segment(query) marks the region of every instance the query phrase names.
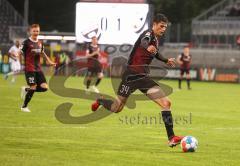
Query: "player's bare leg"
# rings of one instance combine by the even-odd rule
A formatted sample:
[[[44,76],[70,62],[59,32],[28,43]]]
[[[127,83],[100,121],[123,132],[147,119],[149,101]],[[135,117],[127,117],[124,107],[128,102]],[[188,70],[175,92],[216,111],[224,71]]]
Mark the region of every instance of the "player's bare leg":
[[[100,93],[100,92],[97,87],[98,86],[100,82],[103,77],[103,73],[101,72],[97,74],[97,79],[95,85],[90,88],[92,88],[94,92],[99,93]]]
[[[30,111],[27,106],[28,106],[28,104],[31,100],[33,96],[34,93],[37,92],[46,92],[48,90],[48,86],[47,83],[41,83],[43,84],[39,84],[41,85],[39,86],[35,84],[31,86],[29,87],[31,88],[28,88],[22,87],[22,91],[25,91],[26,94],[25,95],[24,103],[22,107],[21,108],[22,111],[25,112],[30,112]]]
[[[9,76],[12,76],[11,82],[14,83],[16,79],[16,75],[17,75],[21,72],[19,71],[12,71],[4,75],[4,79],[7,80]]]
[[[88,94],[90,93],[90,89],[89,88],[91,83],[92,77],[91,76],[87,76],[87,79],[85,92]]]
[[[96,102],[92,104],[92,111],[96,111],[99,107],[101,105],[108,110],[115,113],[121,112],[124,107],[126,103],[127,99],[128,98],[124,97],[118,95],[116,99],[112,101],[112,100],[98,98]]]
[[[168,143],[170,147],[172,147],[178,145],[181,141],[183,137],[179,136],[175,136],[173,129],[173,120],[171,112],[171,102],[169,98],[167,97],[166,96],[164,92],[159,86],[155,86],[147,91],[147,96],[156,103],[162,108],[162,118],[166,129],[169,142]]]
[[[183,77],[183,74],[180,74],[180,77],[178,81],[178,88],[181,89],[181,85]]]
[[[190,73],[187,73],[186,77],[188,89],[191,90],[190,82],[191,80]]]
[[[31,85],[30,88],[24,88],[24,87],[21,89],[26,91],[26,93],[23,105],[21,108],[21,111],[26,112],[32,112],[28,109],[27,105],[28,107],[28,103],[31,101],[31,97],[32,98],[35,91],[37,87],[37,85],[35,84],[33,85]]]
[[[38,92],[46,92],[48,89],[48,84],[47,83],[44,83],[40,84],[40,86],[37,86],[35,91]]]

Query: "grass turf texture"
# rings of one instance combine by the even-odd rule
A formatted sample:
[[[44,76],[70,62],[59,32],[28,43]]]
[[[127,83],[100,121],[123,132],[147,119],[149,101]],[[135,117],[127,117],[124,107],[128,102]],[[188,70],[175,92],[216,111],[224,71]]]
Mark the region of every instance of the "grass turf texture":
[[[184,165],[198,166],[215,165],[221,166],[230,165],[237,165],[240,161],[239,155],[240,149],[240,145],[238,140],[240,136],[240,105],[239,101],[240,95],[240,86],[236,84],[211,83],[195,82],[192,83],[193,91],[186,90],[186,82],[183,83],[183,90],[177,91],[170,95],[174,119],[178,118],[174,125],[176,134],[183,135],[193,135],[199,140],[199,146],[196,153],[183,153],[179,146],[172,148],[168,148],[165,128],[163,124],[154,123],[150,124],[150,117],[159,117],[160,108],[151,101],[138,101],[135,109],[125,108],[120,114],[113,114],[101,120],[88,124],[81,125],[79,124],[72,125],[59,123],[54,116],[56,107],[63,102],[70,102],[74,104],[71,111],[72,115],[77,116],[88,114],[90,111],[91,100],[65,98],[57,96],[50,91],[43,93],[35,93],[33,98],[29,106],[32,112],[28,113],[20,112],[20,107],[22,103],[20,96],[20,87],[25,84],[24,76],[19,76],[15,85],[0,78],[0,134],[0,165],[59,165],[101,165],[105,166],[110,165]],[[99,89],[105,93],[114,96],[111,86],[110,79],[105,78],[100,84]],[[66,83],[66,87],[79,88],[84,88],[82,82],[82,78],[72,77]],[[177,81],[162,81],[176,89],[177,85]],[[136,120],[140,115],[140,121]]]

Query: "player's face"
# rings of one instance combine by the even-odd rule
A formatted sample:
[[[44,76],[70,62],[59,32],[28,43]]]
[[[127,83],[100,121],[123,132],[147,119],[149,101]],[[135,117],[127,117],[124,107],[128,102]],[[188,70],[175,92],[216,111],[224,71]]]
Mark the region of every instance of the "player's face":
[[[158,36],[162,36],[166,30],[167,28],[167,23],[163,22],[159,22],[159,23],[154,22],[153,24],[153,28],[154,34]]]
[[[92,38],[92,43],[93,45],[97,45],[98,43],[97,38],[95,37]]]
[[[20,45],[20,42],[18,41],[17,40],[15,44],[17,48],[18,47],[19,49]]]
[[[36,38],[39,34],[40,32],[40,28],[38,27],[33,27],[35,28],[31,28],[30,32],[31,36]]]
[[[187,47],[184,48],[184,53],[185,55],[189,55],[189,48]]]

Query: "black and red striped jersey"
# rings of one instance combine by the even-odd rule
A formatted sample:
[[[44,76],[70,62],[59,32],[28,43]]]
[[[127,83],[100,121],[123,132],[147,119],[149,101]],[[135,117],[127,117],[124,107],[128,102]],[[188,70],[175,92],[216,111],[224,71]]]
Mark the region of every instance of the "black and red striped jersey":
[[[153,54],[147,51],[147,47],[151,45],[155,46],[158,51],[159,45],[159,41],[157,37],[154,34],[152,30],[146,30],[141,34],[134,45],[133,49],[131,52],[128,62],[128,68],[129,68],[134,71],[140,73],[147,73],[149,69],[148,68],[149,65],[152,61],[155,56],[155,54]],[[144,47],[142,44],[143,39],[144,40],[147,40],[147,45]]]
[[[24,56],[25,62],[25,71],[30,72],[42,71],[41,70],[40,57],[42,52],[44,51],[44,47],[42,42],[40,40],[36,41],[34,41],[29,38],[23,42],[22,47],[21,49]]]
[[[189,56],[185,55],[183,54],[185,53],[181,53],[178,58],[179,58],[179,59],[182,63],[180,66],[180,68],[190,68],[191,60],[192,60],[192,56],[190,54]]]
[[[100,51],[100,49],[98,45],[94,45],[90,44],[87,49],[87,54],[91,54],[96,51]],[[94,61],[98,61],[99,54],[96,54],[88,58],[88,65],[92,65],[96,62]]]

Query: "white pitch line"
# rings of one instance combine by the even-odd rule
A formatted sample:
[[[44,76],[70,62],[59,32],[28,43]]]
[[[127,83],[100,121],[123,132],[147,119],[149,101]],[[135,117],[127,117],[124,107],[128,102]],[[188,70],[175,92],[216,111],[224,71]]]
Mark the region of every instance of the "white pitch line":
[[[220,130],[240,130],[240,127],[235,127],[237,128],[228,127],[230,128],[215,128],[213,129]]]
[[[56,129],[60,128],[58,129],[65,128],[69,128],[84,129],[88,127],[80,126],[74,126],[64,127],[50,126],[4,126],[6,127],[2,126],[4,127],[0,127],[0,129],[22,129],[35,128],[33,129],[37,128],[42,129],[46,129],[51,128]]]

